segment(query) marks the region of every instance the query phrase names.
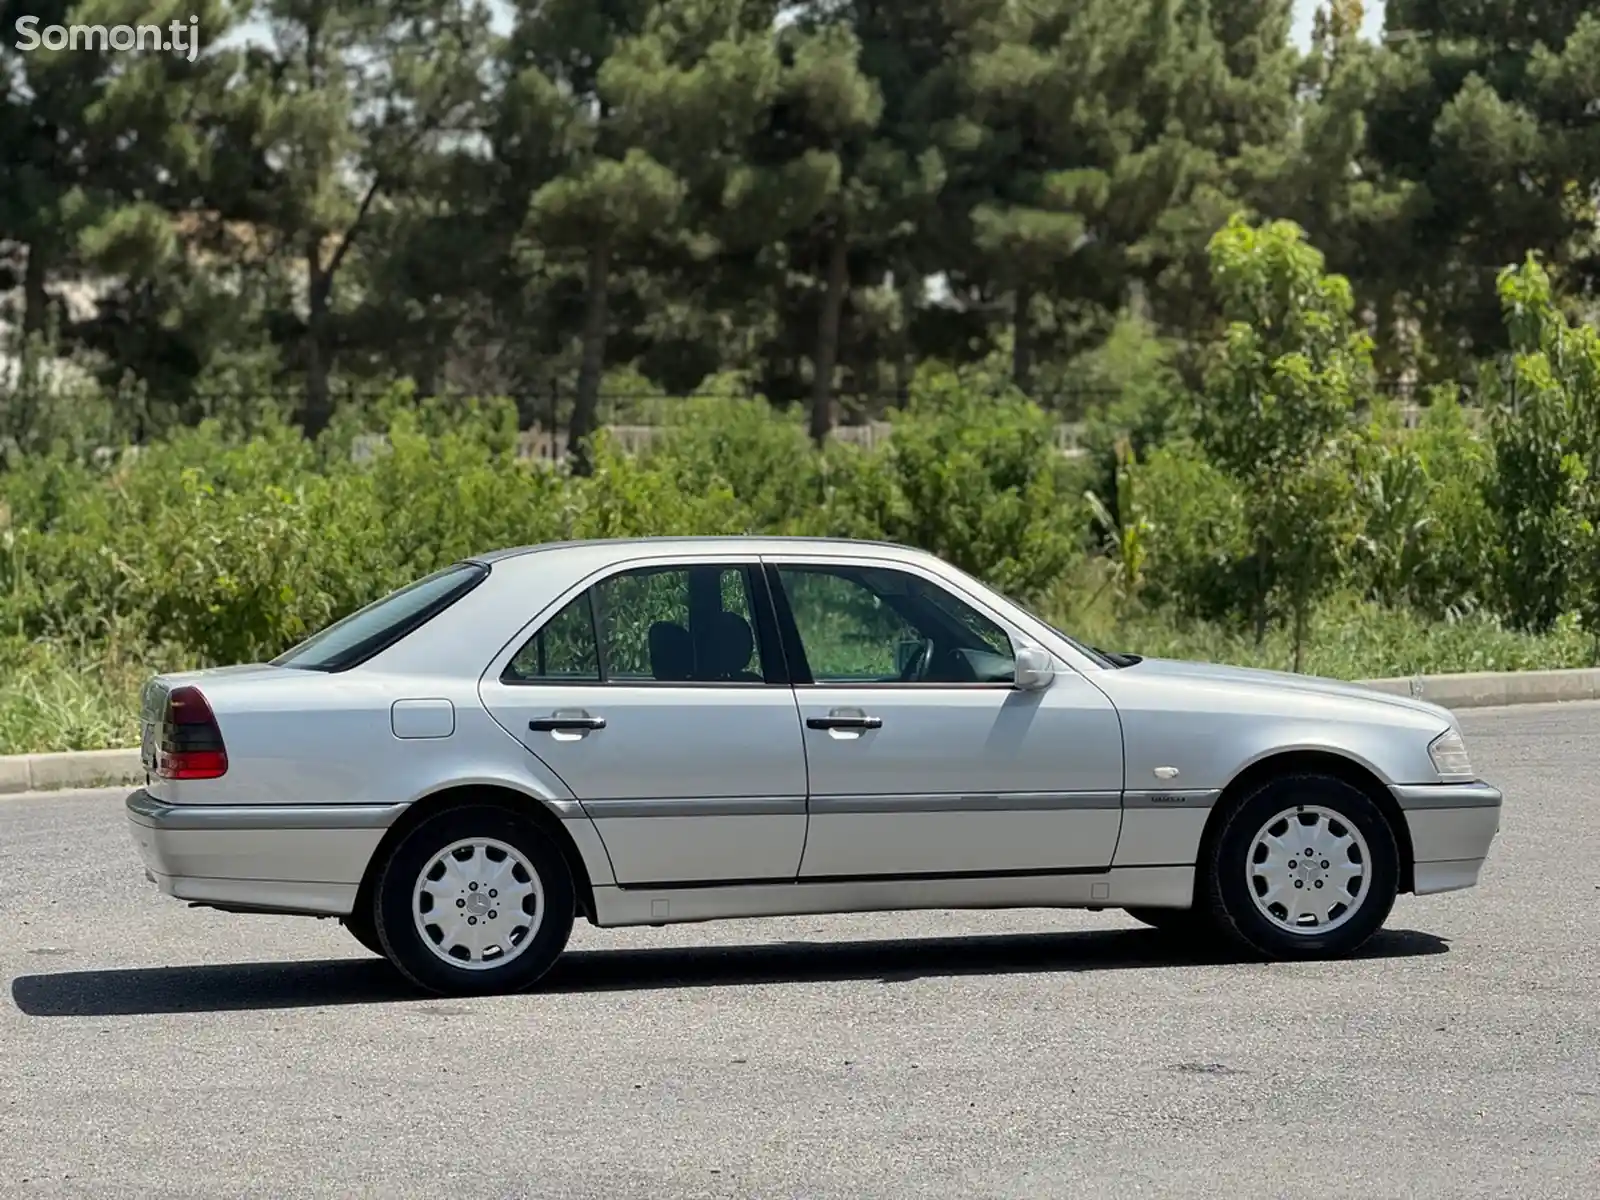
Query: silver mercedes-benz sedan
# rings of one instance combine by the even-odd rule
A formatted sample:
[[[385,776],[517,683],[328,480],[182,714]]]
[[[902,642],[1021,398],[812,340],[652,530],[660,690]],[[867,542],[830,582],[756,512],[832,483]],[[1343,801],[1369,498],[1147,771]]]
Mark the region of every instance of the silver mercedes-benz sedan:
[[[131,829],[150,877],[168,895],[226,911],[332,916],[420,987],[444,994],[528,987],[556,962],[578,914],[603,927],[769,916],[913,909],[1119,907],[1160,930],[1219,939],[1257,957],[1295,959],[1349,954],[1383,925],[1397,896],[1473,887],[1499,826],[1501,792],[1476,778],[1455,719],[1440,706],[1310,677],[1110,654],[1080,644],[982,583],[922,551],[880,543],[779,538],[677,538],[559,543],[490,553],[433,573],[325,629],[271,663],[158,676],[143,691],[144,786],[126,800]]]

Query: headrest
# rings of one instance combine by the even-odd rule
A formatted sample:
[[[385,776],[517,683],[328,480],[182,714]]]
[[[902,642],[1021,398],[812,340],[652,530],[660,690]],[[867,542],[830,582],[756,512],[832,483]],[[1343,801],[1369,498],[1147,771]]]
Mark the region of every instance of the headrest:
[[[658,621],[651,625],[648,632],[648,647],[652,674],[657,681],[686,681],[692,678],[694,671],[694,644],[689,632],[681,626],[669,621]]]

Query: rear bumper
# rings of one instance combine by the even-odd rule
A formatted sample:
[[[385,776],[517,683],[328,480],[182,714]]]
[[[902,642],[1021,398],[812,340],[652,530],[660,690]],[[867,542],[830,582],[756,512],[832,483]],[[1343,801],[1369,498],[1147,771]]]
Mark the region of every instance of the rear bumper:
[[[1414,891],[1418,896],[1476,886],[1485,860],[1499,829],[1503,798],[1501,791],[1486,783],[1478,782],[1470,784],[1398,786],[1391,788],[1406,820],[1414,853]]]
[[[202,904],[265,912],[347,915],[352,909],[360,882],[381,838],[406,806],[331,805],[317,806],[275,805],[241,806],[168,804],[140,789],[127,797],[126,806],[130,832],[150,878],[168,895]]]

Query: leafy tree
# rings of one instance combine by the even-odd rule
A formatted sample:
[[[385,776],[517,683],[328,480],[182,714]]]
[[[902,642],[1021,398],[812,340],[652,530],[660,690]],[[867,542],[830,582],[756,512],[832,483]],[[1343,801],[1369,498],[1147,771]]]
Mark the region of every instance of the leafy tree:
[[[1353,478],[1353,409],[1371,374],[1370,338],[1354,326],[1349,281],[1324,272],[1324,258],[1292,223],[1274,222],[1255,228],[1237,215],[1212,239],[1212,279],[1230,323],[1207,375],[1199,438],[1210,460],[1233,479],[1242,496],[1252,560],[1246,592],[1258,644],[1264,636],[1276,601],[1292,618],[1295,670],[1300,667],[1308,618],[1315,603],[1333,590],[1345,572],[1360,513]]]
[[[1502,548],[1498,557],[1501,588],[1508,616],[1515,625],[1537,632],[1548,631],[1570,604],[1579,604],[1588,628],[1600,639],[1600,567],[1600,433],[1600,333],[1591,327],[1573,326],[1556,307],[1549,274],[1532,256],[1520,266],[1503,271],[1498,282],[1513,351],[1507,376],[1496,384],[1491,426],[1496,468],[1488,498],[1498,522]]]
[[[1119,516],[1115,478],[1121,456],[1118,448],[1125,440],[1134,459],[1141,461],[1152,449],[1189,433],[1195,416],[1193,398],[1185,388],[1176,362],[1183,347],[1174,339],[1159,337],[1149,319],[1127,312],[1117,320],[1103,344],[1066,362],[1063,372],[1088,400],[1082,442],[1097,471],[1092,490],[1115,518]]]

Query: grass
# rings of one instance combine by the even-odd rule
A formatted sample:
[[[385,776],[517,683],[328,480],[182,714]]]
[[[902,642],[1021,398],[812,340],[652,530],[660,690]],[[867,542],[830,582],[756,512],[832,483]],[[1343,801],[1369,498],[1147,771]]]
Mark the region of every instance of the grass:
[[[1430,620],[1414,610],[1389,608],[1347,595],[1330,600],[1312,618],[1301,669],[1304,674],[1347,680],[1443,674],[1591,667],[1600,664],[1595,637],[1569,618],[1545,635],[1510,631],[1491,617],[1471,616],[1452,621]],[[1183,619],[1170,613],[1119,605],[1106,581],[1106,561],[1090,560],[1062,579],[1037,609],[1059,628],[1094,646],[1152,657],[1188,659],[1286,671],[1293,668],[1293,643],[1287,629],[1271,629],[1260,646],[1246,629]]]
[[[1571,627],[1542,636],[1515,633],[1481,621],[1430,624],[1411,615],[1363,605],[1357,610],[1321,615],[1304,654],[1302,673],[1347,680],[1488,671],[1495,672],[1594,666],[1591,639]],[[1273,632],[1259,648],[1248,634],[1206,625],[1176,625],[1147,617],[1126,621],[1110,633],[1108,647],[1151,656],[1184,658],[1282,670],[1291,670],[1294,655],[1288,634]]]
[[[78,648],[50,642],[10,644],[0,648],[0,754],[119,748],[138,745],[138,695],[143,681],[162,667],[174,668],[183,664],[160,662],[156,657],[126,653],[114,648]]]
[[[60,642],[0,642],[0,754],[125,747],[138,744],[137,705],[139,688],[150,673],[189,666],[171,654],[123,646],[77,647]],[[1328,606],[1315,619],[1304,665],[1305,673],[1343,679],[1593,666],[1595,660],[1593,640],[1570,623],[1545,636],[1515,633],[1484,619],[1429,623],[1415,614],[1344,599]],[[1288,670],[1293,658],[1288,636],[1274,630],[1259,648],[1247,633],[1207,624],[1178,621],[1157,612],[1118,613],[1103,597],[1091,604],[1075,604],[1066,584],[1042,609],[1058,626],[1092,644],[1148,656],[1180,658]]]

